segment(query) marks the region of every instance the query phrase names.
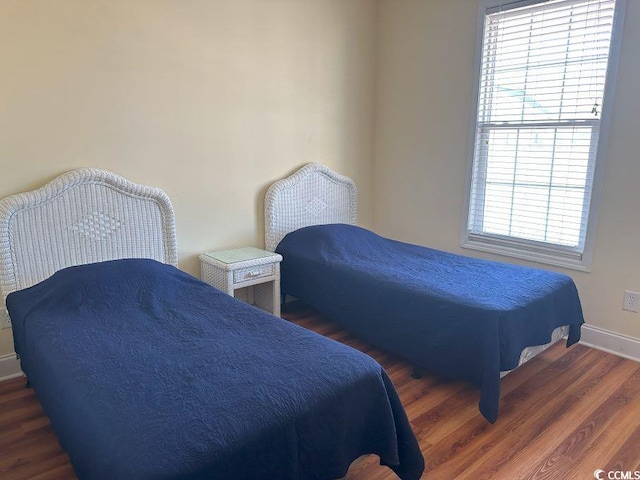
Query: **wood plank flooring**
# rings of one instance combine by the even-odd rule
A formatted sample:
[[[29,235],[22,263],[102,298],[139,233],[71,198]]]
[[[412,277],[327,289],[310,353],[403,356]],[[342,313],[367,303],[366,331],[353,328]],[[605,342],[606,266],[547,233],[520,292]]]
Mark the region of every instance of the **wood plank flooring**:
[[[592,479],[595,469],[631,471],[640,471],[640,364],[579,345],[567,349],[557,344],[502,380],[501,411],[497,422],[491,426],[479,413],[477,407],[479,391],[469,384],[449,381],[427,374],[420,380],[412,379],[410,366],[400,359],[367,344],[329,322],[311,308],[296,302],[285,307],[282,316],[293,322],[368,353],[384,366],[396,386],[418,439],[426,461],[425,479],[435,480],[528,479],[571,480]],[[0,477],[4,480],[67,480],[76,478],[66,455],[60,447],[32,389],[24,389],[24,378],[0,382]],[[398,478],[387,468],[380,466],[378,457],[370,456],[353,463],[346,480],[390,480]]]

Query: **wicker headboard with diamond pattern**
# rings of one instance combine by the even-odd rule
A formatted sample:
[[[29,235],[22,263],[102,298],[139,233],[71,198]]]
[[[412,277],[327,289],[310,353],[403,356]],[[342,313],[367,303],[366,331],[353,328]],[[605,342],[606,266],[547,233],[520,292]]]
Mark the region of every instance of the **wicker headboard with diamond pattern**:
[[[0,286],[4,301],[9,293],[31,286],[47,278],[58,270],[70,266],[122,258],[149,258],[177,266],[177,250],[174,215],[171,203],[166,194],[159,189],[135,184],[113,173],[101,169],[81,168],[61,175],[37,190],[13,195],[0,200]]]
[[[265,242],[267,250],[274,251],[280,241],[287,233],[306,226],[335,223],[357,224],[357,190],[354,182],[349,178],[336,173],[327,167],[318,163],[309,163],[288,177],[280,180],[270,186],[265,196]]]

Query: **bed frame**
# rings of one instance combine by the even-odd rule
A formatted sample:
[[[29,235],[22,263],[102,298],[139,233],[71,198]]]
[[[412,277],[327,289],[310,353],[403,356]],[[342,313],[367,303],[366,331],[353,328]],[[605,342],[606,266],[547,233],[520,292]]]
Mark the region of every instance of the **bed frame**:
[[[0,200],[0,287],[4,302],[9,293],[37,284],[62,268],[77,265],[123,258],[148,258],[176,266],[178,261],[174,213],[169,197],[159,189],[133,183],[113,173],[101,169],[81,168],[62,174],[39,189],[10,196]]]
[[[290,176],[277,181],[270,186],[265,196],[265,242],[267,250],[274,251],[280,241],[286,234],[306,226],[334,223],[357,224],[357,190],[353,180],[337,173],[326,166],[318,163],[310,163],[301,168]],[[568,336],[568,326],[557,327],[553,332],[551,340],[548,344],[528,347],[522,351],[518,366],[526,362],[558,341]],[[502,377],[513,370],[500,372]]]

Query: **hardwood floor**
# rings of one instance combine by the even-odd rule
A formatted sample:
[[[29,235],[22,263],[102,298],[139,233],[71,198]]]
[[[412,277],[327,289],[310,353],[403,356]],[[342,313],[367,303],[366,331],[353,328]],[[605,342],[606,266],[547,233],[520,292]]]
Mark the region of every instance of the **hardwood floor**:
[[[595,470],[640,471],[640,364],[579,345],[567,349],[557,344],[502,380],[501,411],[497,422],[491,426],[479,413],[477,407],[479,390],[465,383],[448,381],[426,374],[421,380],[412,379],[410,366],[402,360],[368,345],[325,320],[320,314],[300,303],[293,303],[284,308],[283,316],[293,322],[368,353],[384,366],[396,386],[418,439],[426,461],[425,479],[436,480],[524,479],[575,480],[593,479]],[[61,449],[32,389],[24,389],[24,378],[0,382],[0,479],[66,480],[75,478],[67,456]],[[346,478],[350,480],[389,480],[397,478],[388,468],[378,465],[378,457],[369,456],[353,464]]]

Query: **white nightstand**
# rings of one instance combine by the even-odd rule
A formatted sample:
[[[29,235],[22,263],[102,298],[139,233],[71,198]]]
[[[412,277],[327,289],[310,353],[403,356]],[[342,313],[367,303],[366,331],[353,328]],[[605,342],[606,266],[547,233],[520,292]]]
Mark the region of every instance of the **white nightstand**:
[[[282,255],[252,247],[241,247],[231,249],[219,250],[200,254],[202,280],[228,294],[234,296],[236,290],[247,287],[248,302],[276,316],[280,316],[280,263],[282,259]]]

